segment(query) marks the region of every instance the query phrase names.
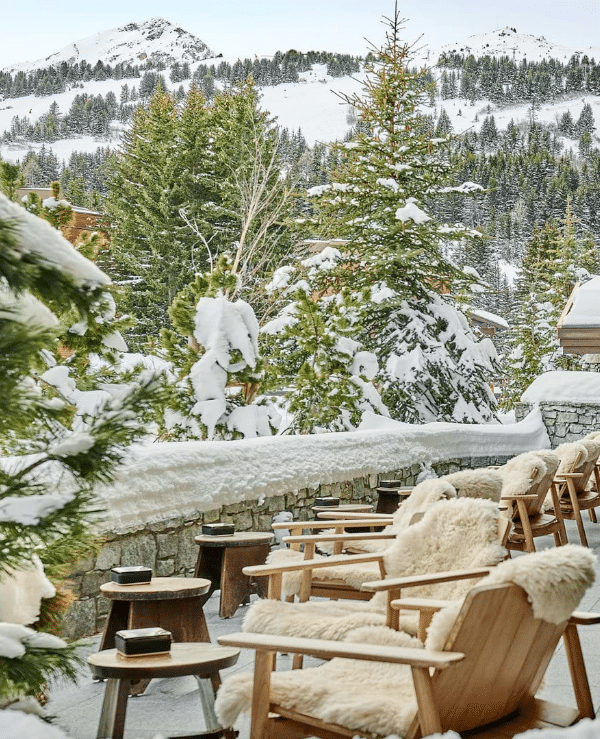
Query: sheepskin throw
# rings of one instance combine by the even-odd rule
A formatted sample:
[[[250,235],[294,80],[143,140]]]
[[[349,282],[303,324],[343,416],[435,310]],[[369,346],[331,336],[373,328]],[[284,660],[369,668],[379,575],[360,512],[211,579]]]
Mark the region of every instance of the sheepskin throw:
[[[388,578],[471,567],[495,565],[506,557],[506,550],[499,544],[498,527],[500,514],[494,502],[479,499],[462,498],[437,502],[427,510],[422,520],[402,530],[383,556]],[[309,636],[314,638],[341,639],[353,629],[363,626],[385,624],[386,593],[378,593],[367,603],[347,601],[327,602],[310,601],[300,604],[265,599],[257,601],[248,609],[243,625],[245,631],[293,636]],[[461,581],[408,589],[405,594],[418,597],[460,598],[468,591],[472,581]],[[361,570],[353,570],[353,565],[335,567],[335,575],[344,574],[345,581],[357,587],[363,582]],[[411,635],[416,633],[417,613],[401,616],[401,627]]]
[[[567,544],[563,546],[550,549],[509,560],[500,564],[485,578],[480,581],[480,586],[510,582],[517,584],[526,591],[535,617],[551,623],[558,624],[568,619],[580,602],[586,590],[595,580],[594,564],[597,558],[589,549],[576,545]],[[429,628],[426,643],[427,649],[440,650],[446,646],[446,638],[463,603],[457,603],[435,614]]]
[[[560,459],[560,464],[556,474],[559,476],[563,473],[574,471],[575,467],[582,464],[587,458],[587,450],[583,444],[576,442],[561,444],[554,450]]]
[[[452,485],[455,489],[459,497],[483,498],[491,500],[495,502],[499,502],[503,483],[503,479],[501,474],[495,470],[484,468],[479,469],[464,470],[445,475],[441,478]]]
[[[502,475],[504,483],[502,491],[503,495],[510,496],[528,494],[534,485],[538,484],[547,472],[547,467],[541,457],[534,453],[530,452],[519,455],[511,459],[503,466],[497,470]]]
[[[405,666],[337,658],[319,667],[273,673],[271,685],[271,699],[276,704],[350,729],[382,735],[393,734],[403,736],[416,712],[416,702],[409,668]],[[501,564],[479,585],[514,582],[524,588],[531,600],[534,616],[556,623],[565,621],[579,602],[586,588],[594,581],[594,557],[589,550],[571,544],[562,547],[526,555]],[[238,674],[225,679],[218,694],[215,708],[222,725],[231,727],[241,712],[250,710],[252,698],[252,675]],[[444,642],[454,619],[448,621],[448,613],[456,614],[456,608],[452,607],[435,614],[426,646],[435,650]],[[375,629],[374,640],[382,644],[381,629]],[[360,636],[369,639],[369,629],[363,626]]]

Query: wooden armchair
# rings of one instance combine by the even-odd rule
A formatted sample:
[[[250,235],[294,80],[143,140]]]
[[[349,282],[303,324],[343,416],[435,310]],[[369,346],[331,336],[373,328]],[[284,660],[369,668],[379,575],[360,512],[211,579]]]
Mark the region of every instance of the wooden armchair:
[[[513,521],[513,528],[507,543],[508,549],[532,552],[536,551],[534,539],[541,536],[553,535],[556,547],[568,543],[562,512],[558,504],[558,492],[554,482],[554,478],[560,462],[559,456],[550,452],[544,452],[542,457],[540,453],[530,453],[519,456],[534,461],[530,466],[524,466],[512,473],[521,477],[516,486],[528,491],[523,494],[519,491],[511,492],[510,488],[515,486],[506,485],[509,489],[502,492],[501,501],[507,504],[506,516]],[[548,495],[554,503],[552,512],[544,512],[543,508]]]
[[[575,520],[582,545],[589,546],[581,514],[581,510],[588,510],[590,521],[597,523],[595,508],[600,507],[600,475],[598,467],[600,454],[600,440],[584,438],[580,442],[562,445],[555,450],[561,455],[561,464],[555,480],[558,490],[558,502],[553,505],[554,513],[560,513],[565,518]],[[595,484],[595,489],[590,489],[592,480]]]
[[[510,524],[491,501],[467,499],[438,502],[428,510],[420,521],[405,529],[396,537],[385,553],[373,553],[351,556],[340,555],[332,557],[245,568],[244,573],[252,576],[269,575],[268,598],[254,602],[249,608],[244,621],[244,630],[257,633],[333,639],[344,639],[352,631],[363,626],[386,626],[387,598],[383,592],[373,597],[377,590],[370,588],[368,581],[380,581],[385,579],[420,575],[424,572],[443,572],[452,567],[494,566],[506,557],[506,550],[502,544]],[[443,578],[411,592],[416,595],[438,598],[462,597],[470,584],[458,582],[467,578],[456,577],[453,581]],[[281,602],[283,578],[291,573],[300,578],[300,603]],[[407,641],[411,641],[418,632],[417,614],[410,614],[400,623]],[[309,599],[315,595],[339,599],[342,586],[346,588],[343,601],[335,602]],[[348,571],[347,579],[339,584],[331,575],[342,575]],[[325,581],[317,579],[321,571],[330,574]],[[370,602],[351,602],[361,598]],[[370,568],[365,576],[365,565]],[[400,594],[396,587],[394,597]]]
[[[489,579],[470,589],[462,605],[439,603],[436,607],[447,609],[432,624],[424,650],[396,647],[386,643],[348,643],[257,634],[234,634],[218,638],[221,644],[256,649],[254,681],[248,674],[228,677],[217,697],[217,713],[222,724],[230,727],[240,711],[252,709],[251,739],[298,739],[315,735],[324,739],[363,737],[373,738],[394,733],[406,739],[418,739],[431,733],[453,730],[468,738],[505,739],[530,728],[570,726],[581,718],[595,716],[577,630],[578,625],[600,623],[600,615],[573,612],[587,585],[593,580],[593,557],[577,546],[533,554],[498,565]],[[555,705],[534,697],[561,636],[564,641],[578,708]],[[317,668],[272,673],[276,651],[321,657],[329,661]],[[392,602],[394,608],[431,608],[430,604],[409,599]],[[527,588],[529,583],[550,582],[539,597]],[[558,578],[546,579],[541,571],[549,565],[555,573],[558,561]],[[581,577],[575,589],[571,580],[574,565]]]

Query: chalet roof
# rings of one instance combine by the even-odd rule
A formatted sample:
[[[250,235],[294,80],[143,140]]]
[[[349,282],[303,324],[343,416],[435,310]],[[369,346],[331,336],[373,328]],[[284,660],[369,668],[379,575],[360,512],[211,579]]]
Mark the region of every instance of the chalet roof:
[[[510,328],[508,322],[503,318],[493,313],[480,309],[471,309],[470,312],[471,318],[477,323],[481,322],[489,325],[498,330],[506,330]]]

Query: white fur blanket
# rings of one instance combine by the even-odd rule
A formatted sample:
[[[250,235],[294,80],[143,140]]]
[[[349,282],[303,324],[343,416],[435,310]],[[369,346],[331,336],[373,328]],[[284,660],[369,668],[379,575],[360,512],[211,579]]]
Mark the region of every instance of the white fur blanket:
[[[499,510],[493,502],[480,499],[461,498],[448,501],[440,501],[429,508],[421,521],[402,530],[383,556],[387,577],[397,577],[471,567],[495,565],[506,557],[506,550],[499,544],[498,533]],[[309,636],[315,638],[340,639],[350,631],[360,626],[385,624],[386,593],[377,593],[370,602],[356,603],[345,601],[324,603],[311,601],[301,604],[265,599],[255,602],[248,610],[242,626],[245,631],[293,636]],[[455,598],[462,597],[471,585],[471,580],[408,588],[406,594],[418,597]],[[361,586],[361,571],[349,566],[323,569],[344,576],[345,581],[356,587]],[[401,618],[401,628],[411,634],[416,634],[417,620],[415,613]],[[367,579],[380,579],[379,575]]]
[[[380,735],[405,733],[416,711],[416,703],[410,670],[405,666],[336,658],[319,667],[272,674],[271,701],[329,722],[340,724],[354,731],[364,731]],[[589,550],[573,545],[522,556],[500,564],[489,577],[479,583],[515,582],[526,590],[532,603],[534,615],[558,623],[564,621],[578,604],[585,590],[594,579],[594,556]],[[218,695],[215,708],[222,725],[231,727],[241,712],[250,710],[252,697],[252,675],[238,674],[225,679]],[[461,603],[435,614],[425,647],[432,649],[443,648]],[[352,633],[368,642],[385,643],[385,633],[390,629],[368,627]]]

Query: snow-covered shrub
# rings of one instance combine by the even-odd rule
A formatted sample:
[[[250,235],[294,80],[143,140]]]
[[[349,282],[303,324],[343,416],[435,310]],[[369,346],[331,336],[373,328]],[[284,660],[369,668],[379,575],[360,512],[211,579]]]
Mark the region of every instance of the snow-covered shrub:
[[[228,296],[235,288],[237,277],[232,273],[230,261],[223,255],[212,272],[197,276],[175,299],[169,311],[174,330],[162,330],[162,340],[166,355],[173,365],[177,381],[170,387],[170,398],[164,413],[162,429],[165,438],[178,439],[252,438],[272,434],[278,426],[279,415],[273,405],[257,396],[264,374],[264,364],[259,352],[258,341],[259,325],[251,305],[240,299],[231,302]]]

